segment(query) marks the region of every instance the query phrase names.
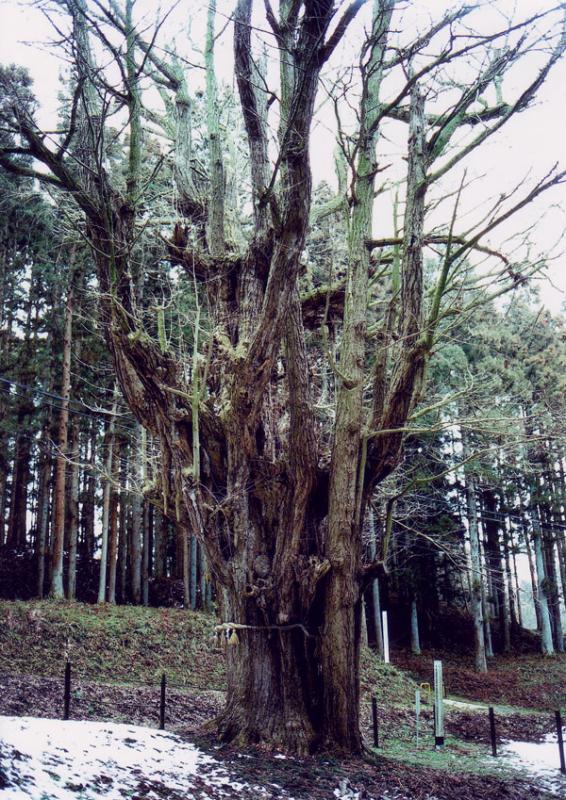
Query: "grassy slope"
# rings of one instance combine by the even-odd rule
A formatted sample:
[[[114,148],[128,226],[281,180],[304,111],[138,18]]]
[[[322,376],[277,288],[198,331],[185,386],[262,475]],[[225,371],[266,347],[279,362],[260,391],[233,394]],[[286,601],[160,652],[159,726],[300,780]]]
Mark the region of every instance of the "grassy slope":
[[[224,669],[222,656],[215,647],[212,634],[214,622],[209,615],[171,609],[152,609],[127,606],[98,606],[45,601],[41,602],[0,602],[0,671],[12,674],[28,674],[55,676],[62,673],[65,653],[69,652],[75,674],[83,679],[105,682],[149,684],[157,681],[165,671],[171,683],[221,690],[224,683]]]
[[[168,681],[173,684],[211,689],[222,689],[224,685],[224,659],[222,650],[216,645],[213,636],[214,619],[210,615],[175,609],[159,609],[124,606],[71,604],[51,601],[35,602],[15,602],[1,601],[0,606],[0,672],[12,674],[32,674],[44,676],[62,675],[64,656],[68,648],[76,675],[88,680],[122,683],[155,683],[163,672],[167,673]],[[362,687],[365,692],[378,694],[380,702],[393,704],[411,702],[415,686],[412,680],[393,666],[384,664],[366,649],[362,656]]]
[[[170,683],[181,686],[217,689],[224,689],[224,657],[213,636],[214,618],[209,615],[176,609],[105,605],[99,606],[49,601],[0,601],[0,672],[12,674],[31,674],[56,677],[62,674],[65,654],[68,649],[77,677],[102,682],[148,684],[158,682],[162,672],[166,672]],[[432,682],[432,661],[434,656],[444,661],[446,683],[450,694],[484,702],[547,710],[566,705],[566,655],[548,659],[530,654],[499,657],[492,662],[487,676],[477,675],[465,657],[446,652],[428,652],[419,657],[400,651],[393,653],[393,661],[420,680]],[[379,705],[410,705],[414,698],[415,684],[405,671],[381,662],[367,649],[362,652],[361,681],[363,695],[377,695]]]

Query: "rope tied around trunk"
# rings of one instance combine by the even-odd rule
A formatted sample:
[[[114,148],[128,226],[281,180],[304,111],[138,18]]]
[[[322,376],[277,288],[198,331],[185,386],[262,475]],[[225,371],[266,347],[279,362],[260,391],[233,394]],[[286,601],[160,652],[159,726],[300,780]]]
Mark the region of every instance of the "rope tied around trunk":
[[[285,631],[295,629],[301,630],[306,637],[315,638],[315,635],[309,632],[305,626],[301,623],[261,625],[253,625],[231,622],[225,622],[215,626],[214,633],[217,642],[220,643],[221,639],[231,645],[235,645],[239,644],[238,630],[272,630]]]

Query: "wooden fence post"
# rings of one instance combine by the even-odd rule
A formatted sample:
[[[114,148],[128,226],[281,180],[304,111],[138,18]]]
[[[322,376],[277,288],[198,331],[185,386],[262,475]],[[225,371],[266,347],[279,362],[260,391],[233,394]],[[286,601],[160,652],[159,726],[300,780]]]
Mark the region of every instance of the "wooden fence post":
[[[70,712],[71,686],[71,664],[70,660],[67,660],[65,665],[64,686],[64,702],[63,719],[68,721]]]
[[[165,714],[166,692],[166,676],[163,672],[161,679],[161,684],[160,707],[160,722],[159,729],[164,731],[165,727]]]
[[[372,697],[372,713],[373,733],[374,747],[377,748],[379,747],[378,722],[377,707],[377,702],[375,697]]]
[[[555,717],[556,721],[558,742],[560,761],[560,769],[561,773],[566,774],[566,765],[564,749],[564,743],[562,729],[562,723],[561,712],[557,709],[555,712]]]
[[[492,752],[492,756],[497,757],[497,747],[496,732],[495,719],[494,708],[490,706],[489,709],[490,736]]]

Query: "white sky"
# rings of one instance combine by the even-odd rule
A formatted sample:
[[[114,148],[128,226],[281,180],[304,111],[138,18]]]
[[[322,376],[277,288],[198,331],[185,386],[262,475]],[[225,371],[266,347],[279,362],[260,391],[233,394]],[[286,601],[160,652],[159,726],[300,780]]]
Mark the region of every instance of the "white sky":
[[[466,160],[469,176],[485,176],[476,183],[471,195],[471,207],[481,208],[488,198],[510,188],[529,174],[533,177],[545,174],[556,161],[565,164],[566,103],[564,99],[566,80],[566,59],[562,60],[542,89],[538,102],[507,126],[474,156]],[[34,79],[35,90],[47,118],[51,118],[56,108],[62,64],[57,49],[47,43],[53,32],[42,13],[27,1],[0,0],[0,62],[26,65]],[[532,237],[537,251],[549,250],[557,241],[565,229],[566,192],[562,186],[546,195],[525,211],[519,223],[524,226],[537,224]],[[180,0],[168,27],[169,42],[174,38],[180,50],[188,53],[191,48],[187,44],[190,35],[196,46],[201,46],[206,4],[189,0]],[[333,180],[332,153],[333,146],[332,115],[330,109],[322,111],[314,127],[312,154],[315,180]],[[489,3],[483,2],[477,18],[482,27],[492,29],[502,26],[501,14],[514,6],[522,18],[554,4],[547,0],[494,0]],[[566,299],[566,256],[559,256],[549,271],[553,285],[542,284],[542,300],[556,312]],[[430,15],[437,18],[448,6],[440,0],[416,0],[404,15],[412,34],[416,26],[425,28]],[[227,81],[233,82],[230,32],[229,28],[217,44],[217,61],[220,75]],[[391,231],[390,192],[377,207],[375,235],[389,235]],[[342,49],[343,58],[355,52],[361,41],[363,24],[360,20]],[[158,5],[150,0],[139,0],[138,7],[149,23],[158,14]],[[233,0],[218,0],[218,29],[234,7]],[[463,171],[457,169],[451,184],[457,182]],[[533,65],[525,63],[523,68],[529,75]],[[498,234],[491,239],[491,244],[498,245]],[[396,152],[394,145],[384,157]],[[199,54],[192,50],[192,58],[199,59]]]

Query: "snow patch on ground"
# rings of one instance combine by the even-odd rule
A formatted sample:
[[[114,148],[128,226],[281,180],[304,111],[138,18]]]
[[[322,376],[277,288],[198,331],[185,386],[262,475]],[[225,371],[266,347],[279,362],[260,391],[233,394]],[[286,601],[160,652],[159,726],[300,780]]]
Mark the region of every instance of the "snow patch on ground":
[[[489,706],[478,703],[474,703],[449,699],[444,700],[445,705],[453,708],[466,710],[477,711],[483,711],[488,709]]]
[[[219,800],[237,795],[258,800],[276,797],[292,800],[289,793],[276,784],[258,785],[237,780],[221,762],[174,734],[131,725],[100,722],[68,721],[22,717],[0,717],[0,800],[124,800],[129,797],[139,800],[185,800],[204,797]],[[542,743],[508,742],[500,746],[499,764],[536,779],[539,786],[560,797],[566,797],[566,776],[560,776],[556,735],[549,735]],[[343,778],[332,794],[336,800],[360,800],[366,794]],[[403,793],[391,789],[380,794],[381,800],[406,800]],[[282,753],[274,758],[284,758]]]
[[[132,795],[140,795],[146,798],[161,798],[164,790],[171,799],[193,797],[196,789],[208,788],[206,796],[222,798],[244,789],[252,790],[258,798],[267,795],[267,790],[260,786],[252,786],[234,780],[220,763],[193,745],[170,733],[130,725],[99,722],[69,721],[23,717],[0,717],[0,793],[2,800],[83,800],[121,800]],[[288,795],[282,790],[281,797]]]
[[[362,800],[368,796],[365,791],[352,788],[348,779],[343,779],[333,793],[334,797],[338,800]],[[386,790],[380,794],[376,800],[410,800],[407,796],[392,789],[392,793]],[[427,800],[438,800],[433,796],[428,796]]]
[[[561,797],[566,797],[566,776],[559,773],[560,761],[556,734],[548,734],[543,741],[537,743],[518,741],[507,741],[499,749],[502,765],[528,773],[529,776],[537,778],[545,789]]]

